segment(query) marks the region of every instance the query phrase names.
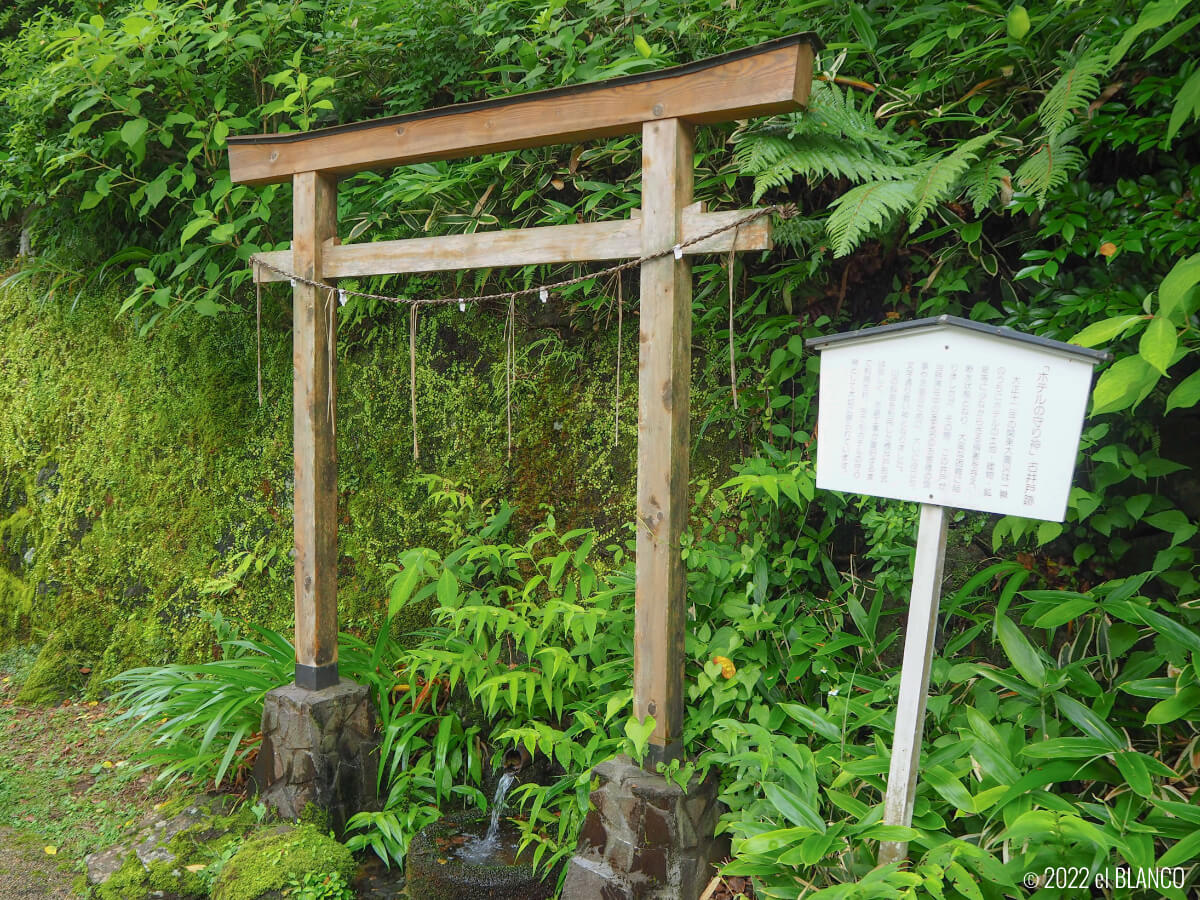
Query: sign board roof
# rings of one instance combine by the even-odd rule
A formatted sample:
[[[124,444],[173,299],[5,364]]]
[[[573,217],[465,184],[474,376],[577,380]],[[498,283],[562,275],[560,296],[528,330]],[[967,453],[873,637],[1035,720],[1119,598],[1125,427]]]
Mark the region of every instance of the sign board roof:
[[[963,329],[1025,343],[1053,352],[1060,353],[1100,362],[1110,360],[1112,355],[1105,351],[1097,350],[1038,336],[1026,334],[1007,327],[991,325],[952,315],[942,315],[872,327],[809,339],[805,344],[810,348],[822,350],[831,345],[846,345],[863,341],[887,339],[917,330],[940,329]]]
[[[822,351],[817,451],[817,485],[822,488],[967,509],[1058,521],[1064,517],[1094,365],[1108,357],[1106,353],[949,316],[943,316],[812,339],[808,345]]]

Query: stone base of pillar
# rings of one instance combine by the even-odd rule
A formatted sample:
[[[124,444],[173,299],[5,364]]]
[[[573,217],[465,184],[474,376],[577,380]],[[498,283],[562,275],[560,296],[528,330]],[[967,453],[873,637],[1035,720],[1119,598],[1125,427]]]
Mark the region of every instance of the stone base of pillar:
[[[266,694],[262,722],[263,741],[254,769],[254,779],[264,801],[286,819],[300,818],[309,807],[325,811],[334,830],[341,836],[348,819],[358,811],[377,808],[377,773],[379,741],[375,726],[375,713],[367,687],[343,678],[337,684],[320,690],[308,690],[292,683]]]
[[[601,783],[591,795],[591,809],[582,829],[576,855],[571,860],[562,895],[563,900],[696,900],[711,879],[714,866],[728,853],[728,842],[713,837],[719,813],[716,772],[703,782],[695,778],[686,791],[659,775],[645,772],[627,757],[621,756],[596,766],[593,773]]]

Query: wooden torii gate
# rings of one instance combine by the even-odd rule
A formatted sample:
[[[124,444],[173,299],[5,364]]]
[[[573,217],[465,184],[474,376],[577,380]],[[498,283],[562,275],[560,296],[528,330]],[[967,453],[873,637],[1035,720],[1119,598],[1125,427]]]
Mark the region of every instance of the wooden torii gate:
[[[706,212],[693,202],[693,126],[797,110],[808,100],[815,37],[796,35],[671,69],[300,133],[229,137],[231,180],[248,185],[293,182],[293,236],[291,249],[260,255],[275,268],[323,283],[340,278],[489,267],[631,259],[666,250],[740,220],[748,211]],[[359,171],[639,132],[644,136],[641,219],[343,245],[337,231],[336,178]],[[641,264],[634,692],[634,715],[655,717],[648,763],[677,757],[682,733],[686,578],[679,545],[689,512],[689,396],[692,288],[689,259],[677,252]],[[296,685],[315,691],[337,684],[337,501],[335,317],[325,315],[326,291],[296,280],[294,290],[295,613]],[[769,219],[764,218],[685,248],[687,254],[770,248]],[[256,280],[282,281],[287,276],[256,266]]]

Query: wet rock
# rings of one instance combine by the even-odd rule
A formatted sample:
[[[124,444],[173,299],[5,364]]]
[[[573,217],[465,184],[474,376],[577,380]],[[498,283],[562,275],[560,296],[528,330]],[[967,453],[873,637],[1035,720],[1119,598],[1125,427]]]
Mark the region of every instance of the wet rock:
[[[129,852],[129,846],[122,844],[113,847],[107,850],[91,854],[85,857],[86,873],[89,884],[95,885],[107,883],[115,873],[122,867]]]
[[[187,836],[187,849],[192,850],[204,844],[214,844],[237,839],[252,826],[253,817],[248,814],[231,814],[234,799],[224,796],[202,798],[171,815],[156,813],[144,818],[130,836],[119,845],[84,857],[88,883],[97,886],[108,885],[118,873],[122,873],[122,885],[148,882],[152,871],[170,876],[174,868],[183,866],[188,860],[180,860],[180,845],[174,840],[181,835]],[[184,881],[189,873],[180,867],[177,880]]]

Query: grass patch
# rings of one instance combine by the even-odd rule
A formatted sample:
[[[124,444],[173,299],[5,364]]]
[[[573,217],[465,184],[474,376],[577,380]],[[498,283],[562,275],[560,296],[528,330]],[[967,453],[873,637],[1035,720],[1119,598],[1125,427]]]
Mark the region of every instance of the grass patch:
[[[53,860],[61,871],[81,872],[85,855],[117,843],[123,831],[173,797],[154,784],[152,772],[139,771],[128,761],[129,745],[118,740],[124,734],[111,725],[116,713],[106,702],[68,699],[53,707],[28,707],[17,704],[16,697],[36,653],[28,648],[16,648],[0,656],[0,829],[11,830],[6,837],[27,852],[49,856],[44,848],[54,848]]]

